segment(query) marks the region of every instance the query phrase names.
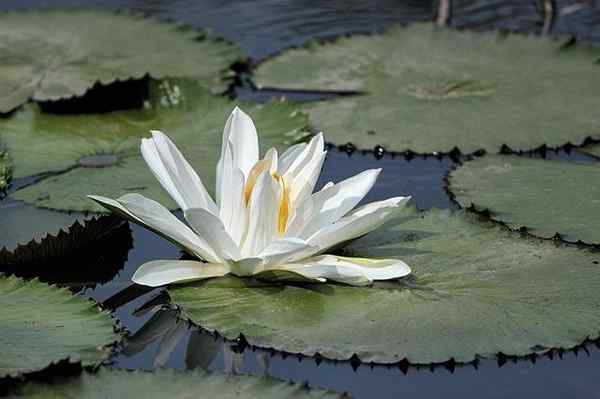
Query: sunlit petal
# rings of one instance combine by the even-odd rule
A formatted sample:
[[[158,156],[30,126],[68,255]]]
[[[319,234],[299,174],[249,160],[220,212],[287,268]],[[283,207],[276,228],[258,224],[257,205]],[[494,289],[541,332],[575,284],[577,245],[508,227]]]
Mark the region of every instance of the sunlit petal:
[[[254,189],[248,204],[249,217],[248,228],[245,240],[242,246],[242,257],[254,257],[260,253],[272,241],[278,237],[278,225],[279,207],[281,196],[281,189],[276,179],[267,171],[262,173],[258,178]]]
[[[411,197],[395,197],[382,201],[374,202],[363,206],[357,209],[337,222],[326,227],[313,234],[307,241],[310,244],[319,247],[319,253],[337,245],[360,237],[379,227],[388,220],[395,215],[397,211],[409,201]]]
[[[365,196],[372,188],[381,170],[382,169],[371,169],[360,173],[339,183],[327,187],[312,195],[310,199],[304,202],[297,211],[298,219],[292,222],[293,226],[288,233],[298,237],[305,238],[309,237],[321,229],[337,221],[355,207]],[[310,214],[307,219],[302,220],[302,215]]]
[[[183,260],[155,260],[144,264],[137,269],[132,278],[135,283],[153,287],[176,283],[183,283],[191,281],[223,276],[229,273],[229,268],[226,264],[212,263],[203,263],[195,261]]]
[[[240,249],[226,230],[221,219],[205,210],[200,208],[195,208],[184,211],[185,218],[196,233],[207,242],[214,251],[225,261],[241,259]]]
[[[166,135],[159,131],[152,131],[152,139],[143,139],[141,147],[142,154],[148,165],[161,184],[178,204],[182,210],[193,208],[203,208],[212,213],[216,213],[217,209],[216,205],[208,193],[201,180],[197,174],[173,143]]]
[[[210,262],[221,262],[222,260],[211,247],[188,227],[160,204],[141,195],[137,194],[128,194],[115,200],[99,196],[87,196],[106,208],[123,216],[133,222],[141,225],[151,230],[167,239],[191,254]]]

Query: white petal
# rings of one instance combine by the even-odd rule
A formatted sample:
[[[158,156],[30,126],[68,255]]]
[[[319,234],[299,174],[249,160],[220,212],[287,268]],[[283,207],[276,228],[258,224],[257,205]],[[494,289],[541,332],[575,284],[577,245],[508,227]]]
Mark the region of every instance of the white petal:
[[[244,258],[255,257],[274,240],[278,237],[278,221],[281,192],[281,188],[278,182],[271,175],[269,171],[265,171],[259,176],[252,192],[248,206],[249,219],[247,233],[242,248],[242,255]]]
[[[221,262],[222,260],[209,245],[188,227],[160,204],[141,195],[137,194],[128,194],[115,200],[99,196],[87,196],[108,209],[121,215],[133,222],[141,225],[151,230],[167,239],[192,254],[210,262]]]
[[[324,255],[304,260],[303,263],[315,265],[327,265],[339,267],[347,271],[351,269],[362,274],[370,280],[385,280],[403,277],[409,275],[411,271],[410,267],[400,260],[396,259],[357,258],[329,255]]]
[[[296,206],[306,197],[311,194],[313,190],[319,175],[327,152],[323,151],[324,145],[323,135],[320,133],[312,138],[308,145],[304,148],[291,164],[285,173],[282,175],[289,188],[291,202]]]
[[[183,210],[191,208],[203,208],[212,213],[216,213],[217,209],[216,205],[208,193],[201,180],[197,174],[173,143],[166,135],[159,131],[152,131],[153,139],[143,139],[141,147],[142,154],[148,165],[159,181]]]
[[[223,136],[221,157],[223,157],[226,146],[231,145],[234,167],[239,168],[246,177],[259,158],[259,149],[257,131],[251,118],[237,107],[236,107],[230,115],[225,125]]]
[[[266,269],[257,275],[258,278],[268,278],[270,272],[278,279],[284,280],[286,276],[279,276],[276,272],[288,272],[297,274],[307,278],[323,282],[329,280],[357,286],[363,286],[373,283],[363,272],[354,268],[332,264],[308,263],[290,264],[276,266]]]
[[[308,145],[305,143],[298,143],[288,148],[281,156],[279,160],[278,170],[278,174],[283,176],[298,157],[306,147]]]
[[[398,209],[407,203],[410,197],[395,197],[382,201],[374,202],[360,207],[350,214],[344,217],[337,222],[326,227],[313,234],[307,241],[310,244],[319,247],[321,252],[334,246],[360,237],[379,227],[392,217],[394,216]]]
[[[185,218],[197,234],[206,241],[211,248],[218,254],[221,259],[227,261],[240,259],[240,251],[237,245],[226,230],[220,218],[201,208],[195,208],[184,211]]]
[[[311,216],[305,222],[304,226],[300,226],[300,220],[294,224],[294,230],[289,232],[297,237],[305,238],[309,237],[319,230],[337,221],[355,207],[365,196],[372,188],[381,170],[382,169],[370,169],[362,172],[337,184],[331,186],[316,193],[311,196],[311,200],[304,201],[297,213],[304,214],[310,212]],[[306,207],[310,207],[310,210],[305,210]]]
[[[256,257],[242,259],[231,265],[232,273],[241,276],[245,276],[252,275],[261,271],[266,267],[291,262],[295,260],[304,258],[318,249],[309,245],[304,241],[296,238],[286,238],[277,240],[272,242]]]
[[[195,261],[179,260],[155,260],[144,264],[137,269],[132,278],[135,283],[153,287],[176,283],[183,283],[191,281],[223,276],[229,273],[229,268],[226,264],[212,263],[203,263]]]

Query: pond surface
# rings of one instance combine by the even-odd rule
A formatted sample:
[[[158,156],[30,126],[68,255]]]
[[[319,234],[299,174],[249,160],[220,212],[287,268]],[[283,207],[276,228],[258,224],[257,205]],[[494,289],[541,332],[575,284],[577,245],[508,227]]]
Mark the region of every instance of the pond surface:
[[[226,342],[179,319],[165,292],[159,289],[149,290],[132,285],[130,277],[142,263],[155,259],[178,259],[182,254],[173,245],[140,227],[130,225],[132,244],[116,246],[123,252],[109,258],[118,261],[127,260],[113,281],[83,290],[84,294],[112,309],[131,334],[123,349],[111,358],[111,367],[127,369],[165,367],[184,369],[199,367],[260,375],[264,374],[348,393],[357,398],[396,398],[413,394],[421,398],[458,397],[502,398],[516,395],[537,398],[565,398],[596,397],[600,391],[600,382],[596,377],[600,364],[600,352],[596,344],[589,343],[576,350],[537,358],[515,359],[488,359],[465,365],[412,366],[407,364],[384,366],[337,362],[285,354],[273,351],[247,347],[243,342]],[[125,8],[208,28],[239,44],[253,62],[258,62],[288,47],[301,45],[311,39],[332,37],[351,33],[380,31],[391,24],[433,20],[437,12],[437,2],[428,0],[396,1],[389,0],[355,1],[268,0],[264,1],[164,0],[2,0],[0,10],[46,7],[90,7]],[[422,209],[456,207],[445,190],[444,176],[461,160],[447,156],[415,156],[331,147],[318,186],[330,180],[338,181],[368,168],[384,168],[381,177],[365,201],[379,200],[398,195],[411,195],[416,206]],[[479,1],[457,0],[452,4],[449,25],[460,28],[487,29],[497,28],[540,33],[547,17],[537,1]],[[594,2],[556,1],[551,32],[563,34],[567,33],[587,41],[600,41],[600,11]],[[256,92],[248,82],[234,91],[241,97],[259,102],[283,95],[299,101],[310,101],[330,96],[317,93]],[[547,159],[598,161],[576,151],[558,150],[544,154]],[[24,210],[23,205],[5,200],[0,211],[7,215]],[[18,189],[29,182],[25,180],[14,182],[12,190]]]

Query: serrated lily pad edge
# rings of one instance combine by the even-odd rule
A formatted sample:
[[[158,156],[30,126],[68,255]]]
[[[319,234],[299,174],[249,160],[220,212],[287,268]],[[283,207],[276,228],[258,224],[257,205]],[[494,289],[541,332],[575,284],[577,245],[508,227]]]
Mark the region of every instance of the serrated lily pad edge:
[[[600,339],[600,325],[593,335],[589,335],[580,342],[572,346],[532,349],[530,354],[518,354],[506,353],[501,351],[493,353],[483,354],[477,353],[473,355],[472,359],[465,361],[456,361],[454,357],[445,361],[424,363],[410,361],[407,357],[395,362],[386,363],[382,362],[364,361],[355,353],[347,358],[334,358],[325,356],[318,352],[311,353],[299,352],[292,352],[276,346],[264,346],[250,342],[241,330],[236,337],[232,334],[224,334],[216,328],[211,328],[198,323],[188,314],[184,308],[175,303],[171,302],[179,310],[178,318],[187,322],[209,333],[220,337],[228,342],[263,350],[274,350],[286,356],[306,357],[318,360],[324,359],[335,362],[347,362],[356,367],[361,364],[379,365],[389,367],[397,366],[403,369],[412,366],[419,367],[423,366],[442,367],[451,367],[475,364],[481,360],[496,359],[500,367],[506,359],[519,360],[524,360],[543,355],[551,357],[556,353],[560,354],[566,351],[574,352],[592,342],[598,343]],[[542,241],[554,241],[559,245],[576,247],[580,250],[600,250],[600,245],[593,245],[558,241],[553,238],[544,238],[525,233],[512,229],[504,223],[495,221],[484,214],[473,212],[484,219],[483,223],[487,222],[497,224],[519,239],[525,238]],[[418,214],[424,214],[428,210],[417,210]],[[173,301],[168,290],[166,290],[170,301]],[[337,283],[328,282],[327,284],[337,285]],[[366,287],[358,287],[355,289],[363,289]]]
[[[470,206],[463,206],[457,199],[451,188],[452,173],[463,165],[464,162],[474,161],[474,157],[467,160],[456,164],[451,167],[443,179],[444,191],[448,194],[450,201],[458,207],[458,209],[463,209],[486,219],[491,222],[499,225],[516,234],[527,237],[539,240],[557,242],[569,245],[573,245],[580,249],[586,248],[596,250],[600,250],[600,243],[587,242],[580,240],[572,241],[567,239],[557,231],[550,237],[541,236],[531,232],[531,228],[525,225],[511,224],[495,217],[493,211],[487,207],[478,205],[470,201]],[[503,153],[497,155],[520,155],[532,153],[537,151],[525,151],[513,153]],[[600,326],[599,332],[597,337],[592,339],[600,338]],[[581,146],[577,146],[576,149],[581,149]],[[595,155],[584,153],[587,155],[593,156]]]
[[[111,10],[80,6],[72,8],[56,8],[48,6],[44,8],[29,8],[16,10],[0,11],[0,15],[23,14],[34,12],[102,12],[107,14],[120,15],[138,19],[142,19],[162,24],[171,25],[177,32],[184,33],[190,31],[197,33],[193,38],[188,38],[185,40],[195,41],[200,39],[205,40],[210,40],[224,44],[233,49],[237,49],[237,56],[230,65],[228,69],[221,71],[220,76],[214,76],[219,79],[220,85],[213,84],[206,88],[213,94],[223,94],[227,92],[229,86],[233,83],[236,73],[231,67],[238,62],[247,63],[247,58],[240,47],[233,41],[214,33],[211,29],[195,27],[188,23],[181,22],[171,18],[162,18],[149,14],[129,9],[121,8]],[[100,79],[96,79],[94,83],[82,92],[76,92],[70,96],[61,96],[43,100],[43,102],[51,102],[81,98],[85,96],[91,89],[99,85],[106,86],[114,83],[140,80],[147,76],[157,80],[161,80],[172,77],[168,75],[152,74],[148,72],[140,74],[129,74],[126,76],[116,76],[112,79],[104,80]],[[38,102],[38,100],[31,96],[27,101],[17,106],[6,113],[0,112],[0,116],[9,116],[25,104],[29,102]]]
[[[123,340],[129,333],[126,327],[122,324],[120,319],[112,312],[101,308],[100,304],[89,297],[85,297],[80,293],[73,293],[66,287],[61,287],[55,284],[48,284],[40,281],[36,278],[32,279],[25,279],[13,276],[7,276],[0,272],[0,277],[19,280],[26,282],[37,282],[56,289],[59,291],[64,292],[71,296],[78,296],[84,301],[89,302],[89,311],[95,310],[100,314],[104,314],[112,321],[113,333],[116,335],[117,339],[102,346],[97,348],[97,355],[95,361],[85,361],[80,358],[71,356],[51,362],[41,369],[33,369],[0,376],[0,382],[3,380],[22,380],[31,375],[38,374],[42,374],[52,367],[66,363],[70,365],[77,365],[82,369],[93,369],[108,360],[118,347],[123,344]]]

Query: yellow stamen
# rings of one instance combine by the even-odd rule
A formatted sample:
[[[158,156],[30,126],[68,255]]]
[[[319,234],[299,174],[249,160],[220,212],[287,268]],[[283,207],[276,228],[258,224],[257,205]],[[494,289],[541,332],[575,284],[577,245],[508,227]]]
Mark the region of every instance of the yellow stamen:
[[[280,206],[279,210],[278,225],[278,232],[282,237],[285,233],[287,226],[290,208],[290,198],[289,191],[285,182],[283,178],[276,174],[274,176],[282,186],[282,193]]]
[[[244,194],[244,198],[246,206],[248,206],[252,192],[253,190],[259,175],[270,168],[270,161],[265,159],[261,159],[263,160],[258,161],[251,170],[248,176],[246,183]]]

